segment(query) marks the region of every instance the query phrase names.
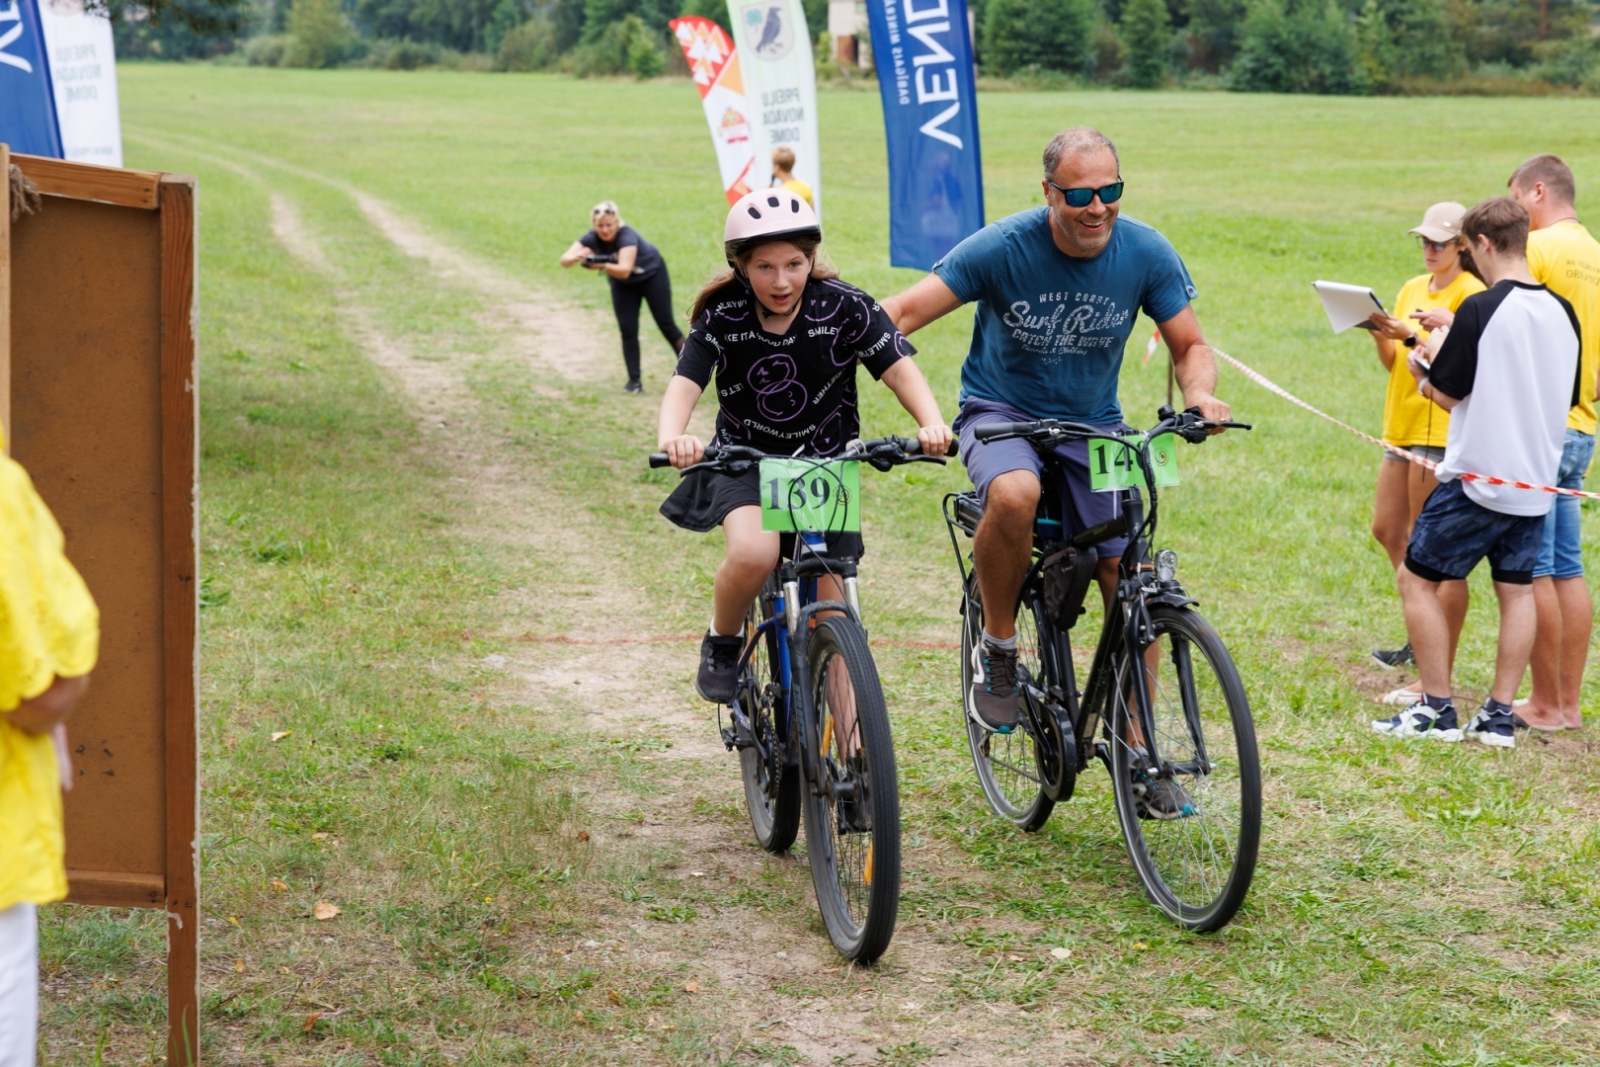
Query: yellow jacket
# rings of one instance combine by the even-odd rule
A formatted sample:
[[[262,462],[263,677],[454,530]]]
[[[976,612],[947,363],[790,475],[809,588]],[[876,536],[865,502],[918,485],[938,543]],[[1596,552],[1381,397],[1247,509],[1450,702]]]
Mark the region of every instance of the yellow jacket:
[[[96,662],[99,636],[98,611],[80,575],[66,558],[62,532],[22,467],[0,454],[0,911],[20,902],[46,903],[66,896],[62,807],[58,766],[50,736],[30,734],[14,726],[4,713],[45,691],[57,677],[75,677],[88,673]]]

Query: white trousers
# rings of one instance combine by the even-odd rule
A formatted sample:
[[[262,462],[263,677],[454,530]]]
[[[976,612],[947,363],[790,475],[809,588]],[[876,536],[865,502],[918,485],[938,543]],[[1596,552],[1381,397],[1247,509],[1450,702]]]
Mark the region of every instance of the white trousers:
[[[37,1039],[38,1003],[38,941],[36,907],[31,903],[20,903],[0,912],[0,1067],[34,1067]]]

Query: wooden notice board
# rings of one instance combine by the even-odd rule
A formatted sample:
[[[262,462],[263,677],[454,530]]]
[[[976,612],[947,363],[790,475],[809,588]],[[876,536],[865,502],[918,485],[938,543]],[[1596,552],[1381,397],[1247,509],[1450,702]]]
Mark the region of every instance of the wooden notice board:
[[[189,176],[110,168],[11,153],[10,158],[44,195],[36,213],[0,224],[0,419],[8,423],[7,441],[65,531],[67,554],[84,577],[101,611],[101,648],[89,694],[68,721],[75,785],[64,801],[70,903],[165,909],[168,916],[169,1066],[199,1064],[198,1000],[197,525],[196,181]]]

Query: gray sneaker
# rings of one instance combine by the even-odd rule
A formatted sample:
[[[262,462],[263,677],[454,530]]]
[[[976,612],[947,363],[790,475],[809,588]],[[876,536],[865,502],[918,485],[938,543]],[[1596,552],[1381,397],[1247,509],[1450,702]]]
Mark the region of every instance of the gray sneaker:
[[[1021,720],[1018,705],[1017,650],[999,648],[981,639],[972,652],[973,683],[968,698],[969,719],[992,733],[1010,734]]]
[[[1153,778],[1144,769],[1136,769],[1133,773],[1132,790],[1135,802],[1135,811],[1139,818],[1164,821],[1186,818],[1198,814],[1198,809],[1190,795],[1172,778]]]

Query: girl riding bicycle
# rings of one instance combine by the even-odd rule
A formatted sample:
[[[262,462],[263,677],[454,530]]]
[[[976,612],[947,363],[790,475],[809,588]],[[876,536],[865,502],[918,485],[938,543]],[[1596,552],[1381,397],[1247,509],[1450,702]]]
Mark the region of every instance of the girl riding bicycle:
[[[924,376],[909,357],[915,351],[870,295],[843,282],[816,254],[823,237],[814,210],[790,190],[753,191],[732,206],[725,225],[724,250],[730,268],[712,277],[694,302],[691,329],[663,400],[658,423],[659,446],[680,470],[701,461],[707,445],[686,430],[694,408],[714,374],[720,406],[713,440],[782,455],[835,456],[860,432],[854,367],[859,362],[888,387],[921,427],[917,436],[926,455],[944,455],[952,438]],[[757,468],[737,477],[700,470],[687,475],[660,508],[663,515],[682,528],[704,533],[721,524],[728,549],[715,577],[713,622],[702,644],[696,690],[709,702],[730,703],[734,696],[742,626],[751,604],[783,553],[792,553],[794,535],[763,531]],[[829,534],[829,555],[859,558],[864,550],[858,533]],[[824,578],[820,598],[841,600],[843,595]]]

